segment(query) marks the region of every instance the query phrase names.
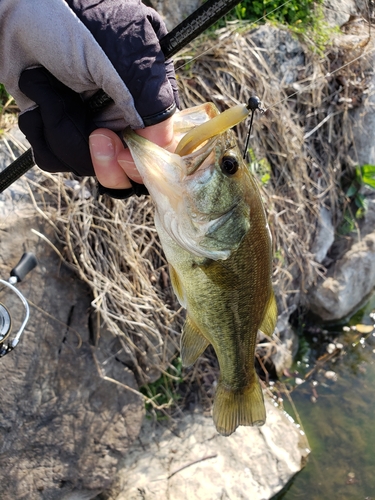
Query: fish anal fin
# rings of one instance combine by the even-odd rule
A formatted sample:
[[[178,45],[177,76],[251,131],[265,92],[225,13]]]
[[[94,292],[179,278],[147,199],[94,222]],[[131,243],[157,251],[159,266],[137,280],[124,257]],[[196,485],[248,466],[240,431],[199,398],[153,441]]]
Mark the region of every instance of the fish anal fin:
[[[186,301],[184,289],[177,273],[174,268],[170,263],[169,265],[169,272],[172,286],[175,294],[179,302],[182,307],[186,308]]]
[[[272,336],[276,326],[278,315],[277,310],[277,306],[275,296],[272,289],[270,297],[267,304],[264,317],[261,324],[259,328],[265,335]]]
[[[181,358],[183,366],[187,367],[192,365],[204,351],[209,344],[205,337],[201,334],[199,330],[188,316],[184,326],[181,338]]]
[[[247,386],[240,390],[234,390],[225,386],[220,380],[218,384],[215,396],[213,410],[213,420],[217,430],[222,436],[230,436],[239,425],[248,426],[260,426],[264,424],[266,419],[266,415],[262,390],[258,378],[254,372],[253,381]]]

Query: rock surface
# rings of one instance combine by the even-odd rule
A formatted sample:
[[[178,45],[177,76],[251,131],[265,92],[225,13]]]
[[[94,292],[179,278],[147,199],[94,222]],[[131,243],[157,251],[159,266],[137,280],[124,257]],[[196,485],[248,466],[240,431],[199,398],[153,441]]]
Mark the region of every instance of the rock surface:
[[[205,500],[234,499],[267,500],[281,490],[293,475],[301,469],[309,452],[305,436],[289,418],[266,397],[267,422],[262,428],[240,427],[229,437],[220,436],[214,428],[211,417],[206,418],[200,413],[186,414],[183,419],[177,421],[176,427],[170,430],[160,425],[145,421],[139,438],[122,462],[116,489],[119,493],[114,492],[105,498],[113,500],[190,500],[194,499]]]
[[[324,0],[323,6],[324,16],[325,21],[331,26],[340,26],[349,20],[350,15],[356,15],[361,13],[365,13],[366,9],[366,4],[365,0]]]
[[[100,349],[94,349],[88,326],[88,319],[91,298],[87,287],[77,279],[74,273],[65,267],[55,253],[45,242],[30,231],[31,227],[53,239],[53,234],[46,234],[47,223],[41,224],[36,218],[18,217],[11,213],[0,221],[0,277],[7,280],[10,271],[25,250],[34,251],[40,264],[18,287],[31,302],[31,318],[24,334],[15,350],[0,359],[0,454],[1,500],[47,500],[92,498],[103,489],[110,486],[119,460],[139,433],[144,410],[143,400],[135,394],[101,377],[95,362],[108,359],[106,375],[136,389],[135,376],[122,364],[116,361],[113,355],[118,349],[114,337],[100,338]],[[18,299],[1,289],[0,301],[6,303],[16,321],[21,315]]]
[[[330,211],[323,207],[322,207],[320,211],[319,217],[317,223],[317,229],[314,241],[312,246],[311,251],[314,255],[315,262],[322,263],[326,256],[328,251],[332,245],[334,241],[335,232]]]
[[[285,29],[280,29],[275,26],[266,24],[258,27],[252,34],[251,40],[255,47],[260,48],[262,56],[269,66],[271,74],[276,75],[279,80],[283,80],[284,84],[290,84],[298,81],[298,73],[305,63],[305,56],[302,44],[299,41],[291,32]],[[273,84],[277,85],[280,83],[275,80]]]
[[[355,159],[355,163],[359,165],[370,164],[375,164],[375,144],[374,140],[375,122],[375,75],[372,80],[372,83],[368,91],[369,96],[364,108],[359,108],[354,114],[353,119],[354,123],[353,130],[353,134],[355,149],[353,156]],[[374,66],[375,68],[375,56],[373,56]]]
[[[148,0],[147,4],[148,3],[158,12],[162,15],[166,23],[168,30],[171,31],[175,26],[181,22],[200,6],[203,3],[202,0],[186,0],[182,2],[178,0]]]
[[[368,294],[372,291],[375,286],[375,232],[369,234],[361,241],[353,245],[351,249],[339,260],[335,264],[329,271],[326,279],[311,292],[309,299],[310,309],[325,321],[332,321],[341,319],[347,316],[357,308]]]

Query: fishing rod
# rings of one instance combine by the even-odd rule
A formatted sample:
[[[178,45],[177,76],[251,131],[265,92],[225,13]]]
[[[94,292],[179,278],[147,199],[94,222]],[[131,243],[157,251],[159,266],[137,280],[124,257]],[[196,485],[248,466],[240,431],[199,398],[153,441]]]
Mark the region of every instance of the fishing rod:
[[[169,59],[218,20],[229,12],[241,0],[207,0],[204,4],[195,11],[160,40],[161,49],[166,59]],[[35,164],[31,148],[30,148],[1,172],[0,173],[0,194],[17,180],[30,170]],[[100,90],[89,99],[86,104],[88,111],[92,114],[104,108],[114,101],[102,90]]]
[[[170,58],[232,9],[241,0],[207,0],[205,4],[192,13],[188,18],[178,25],[169,33],[164,37],[160,41],[161,48],[166,58]],[[0,194],[35,165],[31,149],[29,149],[0,173]],[[102,109],[114,101],[102,90],[100,90],[85,103],[89,112],[94,113]],[[278,102],[271,104],[267,109],[258,108],[262,113],[277,106],[279,104],[302,92],[307,90],[313,83],[309,86],[296,92]],[[258,19],[257,22],[266,18],[271,14],[292,1],[288,0],[282,4]],[[362,54],[342,66],[343,68],[368,54]],[[248,144],[254,113],[252,113],[250,126],[246,141]],[[197,56],[176,69],[176,71],[199,57]],[[340,70],[341,67],[330,73],[330,75]],[[207,49],[207,52],[212,49]],[[258,99],[255,95],[254,98]]]
[[[17,345],[29,319],[29,306],[27,301],[23,294],[15,287],[16,284],[22,281],[29,272],[36,267],[37,263],[35,255],[30,252],[25,252],[22,256],[17,265],[11,270],[9,279],[7,281],[0,279],[0,284],[11,291],[22,303],[24,310],[23,320],[14,338],[10,341],[12,326],[12,316],[10,310],[7,306],[0,302],[0,358],[12,351]]]

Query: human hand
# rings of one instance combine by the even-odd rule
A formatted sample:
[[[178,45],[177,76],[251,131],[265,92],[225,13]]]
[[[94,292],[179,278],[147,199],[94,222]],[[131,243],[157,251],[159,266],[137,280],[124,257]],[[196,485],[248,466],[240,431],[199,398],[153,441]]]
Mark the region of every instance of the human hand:
[[[51,172],[71,171],[78,175],[95,175],[88,145],[88,136],[96,129],[106,127],[118,133],[129,125],[136,130],[157,126],[156,143],[161,140],[161,145],[169,140],[170,125],[159,125],[173,114],[178,104],[178,96],[172,61],[165,61],[158,42],[166,33],[165,27],[157,13],[138,2],[116,1],[116,12],[111,12],[110,3],[101,1],[89,9],[85,9],[85,1],[68,0],[67,3],[81,21],[74,17],[70,21],[68,12],[53,12],[51,18],[60,16],[63,34],[59,34],[59,22],[54,27],[41,25],[43,46],[33,45],[36,37],[25,37],[28,53],[34,53],[42,67],[33,67],[22,72],[18,86],[13,92],[22,110],[18,124],[32,145],[36,163],[42,168]],[[83,100],[100,87],[116,101],[104,111],[92,116],[86,110]],[[99,174],[101,179],[105,178],[105,185],[128,185],[127,177],[110,162],[111,166],[107,176]],[[116,152],[122,147],[118,137],[110,134]],[[25,110],[24,101],[37,103]],[[51,4],[43,0],[43,9],[48,10]],[[82,30],[78,29],[80,22],[85,25]],[[83,49],[73,52],[78,45]],[[53,32],[53,41],[47,42]],[[23,9],[19,16],[27,15]],[[63,35],[65,43],[59,43]],[[101,158],[98,168],[104,164]],[[102,19],[106,19],[105,30]],[[151,130],[145,133],[154,135]]]
[[[131,181],[137,183],[143,183],[142,179],[135,165],[131,155],[129,149],[125,148],[119,136],[111,130],[102,128],[96,130],[91,134],[89,139],[91,156],[96,176],[100,184],[106,188],[120,190],[133,188]],[[177,145],[177,141],[173,133],[173,116],[160,123],[143,129],[136,130],[136,133],[173,153]]]

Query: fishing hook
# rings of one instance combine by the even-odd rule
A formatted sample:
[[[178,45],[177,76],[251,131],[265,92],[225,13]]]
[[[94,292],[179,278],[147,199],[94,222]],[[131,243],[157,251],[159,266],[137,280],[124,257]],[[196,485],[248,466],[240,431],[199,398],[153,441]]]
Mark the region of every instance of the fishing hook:
[[[251,111],[250,123],[248,131],[246,138],[245,146],[243,154],[243,159],[247,158],[246,157],[248,147],[249,143],[250,137],[253,121],[255,111],[258,110],[263,114],[266,110],[265,109],[261,107],[261,103],[260,99],[256,96],[251,96],[248,101],[246,108],[250,111]]]

